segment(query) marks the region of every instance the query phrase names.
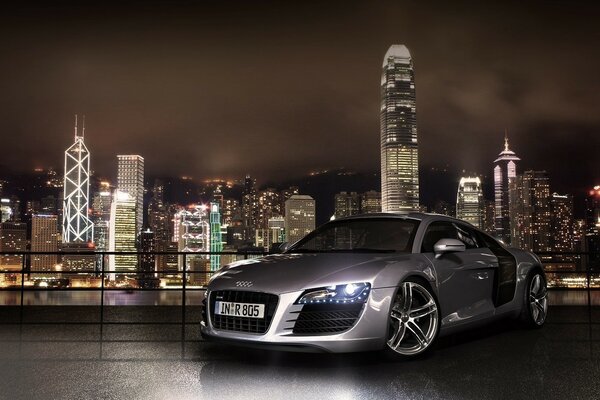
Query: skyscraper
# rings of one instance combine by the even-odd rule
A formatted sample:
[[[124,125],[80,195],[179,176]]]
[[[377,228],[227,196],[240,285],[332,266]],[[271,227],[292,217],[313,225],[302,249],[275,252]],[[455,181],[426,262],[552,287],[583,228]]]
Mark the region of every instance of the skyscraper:
[[[141,231],[143,220],[143,206],[144,184],[144,158],[139,155],[118,155],[118,165],[117,190],[128,193],[135,202],[135,229],[136,235]]]
[[[574,236],[573,199],[572,195],[561,195],[557,193],[553,193],[550,198],[551,216],[551,230],[552,234],[551,238],[551,247],[552,251],[561,252],[570,252],[574,250]]]
[[[529,170],[511,180],[510,189],[510,205],[509,209],[511,237],[511,245],[517,247],[536,252],[545,252],[550,251],[551,217],[549,179],[546,171],[537,171]]]
[[[80,136],[78,132],[77,117],[75,115],[74,143],[65,151],[64,178],[63,190],[64,195],[63,206],[63,222],[62,227],[63,235],[62,239],[64,243],[88,242],[93,240],[93,224],[88,216],[89,205],[90,163],[90,153],[84,143],[85,125],[85,119]]]
[[[386,53],[383,61],[381,81],[380,134],[381,146],[381,169],[382,211],[390,212],[416,211],[419,207],[419,190],[418,149],[416,115],[416,100],[414,74],[412,60],[409,50],[403,45],[392,45]]]
[[[315,229],[315,200],[311,197],[307,195],[292,195],[285,203],[285,228],[286,240],[290,243],[296,242]]]
[[[221,231],[221,217],[220,210],[218,202],[210,202],[210,212],[209,216],[210,224],[210,252],[218,253],[222,251],[223,247]],[[217,271],[221,266],[221,258],[220,254],[210,254],[210,271]]]
[[[494,183],[495,205],[495,221],[496,237],[507,244],[511,244],[511,230],[509,206],[510,202],[509,195],[509,182],[517,176],[517,162],[521,160],[516,155],[509,147],[508,137],[505,133],[504,148],[500,153],[498,157],[494,162]]]
[[[461,177],[459,184],[457,193],[456,214],[456,218],[466,221],[479,228],[483,228],[484,200],[480,177]]]
[[[136,252],[136,245],[135,247],[137,233],[136,228],[136,201],[127,193],[116,190],[111,206],[111,215],[109,239],[109,251],[114,252]],[[109,255],[109,260],[110,270],[115,272],[111,273],[111,279],[115,279],[115,273],[124,272],[135,272],[137,265],[137,257],[133,254],[125,254],[121,255]]]
[[[35,214],[32,217],[31,252],[47,252],[54,253],[58,252],[58,245],[60,236],[58,230],[57,215]],[[53,271],[55,266],[58,262],[58,256],[55,254],[37,254],[31,256],[31,267],[32,271]],[[40,277],[40,274],[35,274],[32,278]]]

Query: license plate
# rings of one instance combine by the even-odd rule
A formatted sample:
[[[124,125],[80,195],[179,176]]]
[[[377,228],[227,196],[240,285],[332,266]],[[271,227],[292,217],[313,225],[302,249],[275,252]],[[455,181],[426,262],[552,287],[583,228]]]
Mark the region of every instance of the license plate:
[[[264,313],[265,305],[263,304],[239,303],[235,302],[231,302],[215,301],[215,314],[220,315],[253,318],[264,318]]]

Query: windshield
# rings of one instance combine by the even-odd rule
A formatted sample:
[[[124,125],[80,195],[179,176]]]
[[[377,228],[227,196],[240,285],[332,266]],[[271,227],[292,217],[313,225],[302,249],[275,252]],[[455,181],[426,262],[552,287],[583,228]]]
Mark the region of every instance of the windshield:
[[[327,223],[311,233],[294,245],[288,252],[397,252],[407,253],[411,252],[414,238],[419,222],[415,220],[406,220],[398,218],[363,218],[357,219],[334,221]]]

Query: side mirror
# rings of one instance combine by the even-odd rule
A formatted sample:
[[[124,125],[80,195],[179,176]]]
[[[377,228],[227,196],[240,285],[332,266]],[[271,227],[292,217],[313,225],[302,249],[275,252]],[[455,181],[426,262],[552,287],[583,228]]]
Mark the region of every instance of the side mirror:
[[[462,241],[455,239],[445,238],[447,239],[441,239],[435,243],[434,248],[435,258],[440,258],[443,254],[453,252],[465,252],[465,245]]]

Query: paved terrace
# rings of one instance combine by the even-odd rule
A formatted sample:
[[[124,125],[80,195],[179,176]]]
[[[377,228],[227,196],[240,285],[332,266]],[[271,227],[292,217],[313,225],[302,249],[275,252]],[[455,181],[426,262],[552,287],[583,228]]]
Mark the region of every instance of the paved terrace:
[[[591,399],[600,397],[600,307],[568,306],[551,306],[547,325],[539,331],[522,330],[509,321],[443,339],[426,359],[397,363],[381,360],[377,354],[366,353],[344,354],[308,354],[273,352],[225,346],[201,341],[197,323],[200,311],[198,307],[188,307],[185,312],[187,324],[182,324],[182,308],[174,306],[109,306],[104,309],[100,325],[100,307],[48,306],[0,307],[0,399],[83,399],[88,398],[127,399],[383,399],[390,398],[431,399]]]

